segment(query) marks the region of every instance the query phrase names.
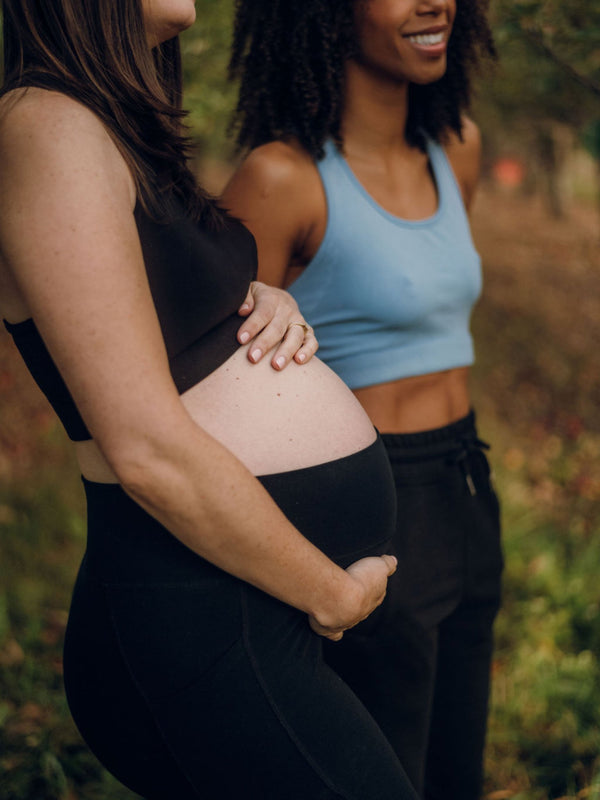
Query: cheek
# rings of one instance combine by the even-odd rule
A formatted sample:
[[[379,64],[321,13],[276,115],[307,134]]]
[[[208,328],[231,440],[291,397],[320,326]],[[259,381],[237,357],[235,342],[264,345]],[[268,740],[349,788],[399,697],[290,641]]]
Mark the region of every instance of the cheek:
[[[359,2],[355,9],[355,28],[358,42],[361,48],[370,50],[375,48],[378,43],[393,40],[398,32],[411,16],[414,10],[414,0],[369,0],[365,3]]]
[[[448,17],[450,24],[453,24],[456,18],[457,9],[455,0],[450,0],[447,5],[447,11]]]

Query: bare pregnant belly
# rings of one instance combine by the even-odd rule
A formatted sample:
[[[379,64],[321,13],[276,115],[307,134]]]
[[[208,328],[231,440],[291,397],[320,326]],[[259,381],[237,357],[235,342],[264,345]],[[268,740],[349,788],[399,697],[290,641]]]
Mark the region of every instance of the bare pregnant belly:
[[[247,360],[247,347],[242,347],[209,376],[181,396],[182,401],[194,421],[228,449],[255,475],[265,475],[293,470],[324,463],[355,453],[371,444],[376,438],[375,429],[354,395],[328,367],[316,358],[302,366],[292,363],[281,372],[272,369],[267,356],[256,365]],[[96,448],[92,442],[79,447],[83,474],[91,480],[110,481],[114,479],[107,466],[94,465],[94,458],[89,455]]]
[[[246,359],[246,348],[240,348],[225,364],[182,396],[182,400],[195,421],[230,450],[257,476],[312,466],[351,454],[371,444],[375,438],[375,431],[367,416],[353,394],[327,366],[315,358],[302,367],[292,362],[283,372],[274,371],[266,358],[255,366]]]

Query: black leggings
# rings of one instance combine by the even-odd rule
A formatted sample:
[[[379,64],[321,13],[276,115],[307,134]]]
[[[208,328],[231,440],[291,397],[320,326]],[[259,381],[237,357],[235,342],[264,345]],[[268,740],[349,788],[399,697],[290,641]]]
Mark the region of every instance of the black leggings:
[[[116,486],[84,482],[88,501],[88,546],[75,587],[65,646],[65,683],[72,714],[82,734],[101,762],[124,784],[148,800],[238,799],[261,800],[417,800],[397,757],[381,731],[351,690],[322,659],[322,641],[308,626],[306,615],[224,572],[188,550]],[[389,465],[380,439],[361,452],[323,465],[259,478],[291,521],[320,548],[343,566],[365,555],[385,553],[394,524],[395,500]]]
[[[392,551],[399,560],[397,572],[391,577],[385,602],[367,620],[346,633],[338,647],[324,642],[325,658],[357,694],[385,732],[419,794],[427,800],[477,800],[480,796],[493,638],[493,624],[499,605],[503,562],[500,544],[499,505],[490,480],[490,470],[471,415],[443,428],[412,434],[382,436],[392,465],[398,502],[398,516]]]

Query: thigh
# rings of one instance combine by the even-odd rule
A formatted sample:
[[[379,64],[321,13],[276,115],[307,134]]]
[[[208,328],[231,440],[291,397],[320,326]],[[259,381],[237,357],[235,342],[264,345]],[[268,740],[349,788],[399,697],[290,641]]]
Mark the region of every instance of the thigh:
[[[217,597],[210,586],[149,586],[115,585],[104,588],[105,612],[101,596],[95,599],[96,615],[90,616],[89,589],[82,583],[72,611],[66,659],[68,692],[76,720],[98,757],[123,783],[150,800],[187,799],[204,796],[227,800],[247,796],[270,800],[333,800],[339,798],[366,800],[417,800],[398,760],[376,724],[342,680],[323,664],[320,639],[310,630],[305,615],[240,582],[227,578]]]
[[[394,752],[371,717],[341,679],[323,663],[320,640],[308,627],[305,615],[242,583],[239,588],[242,626],[241,635],[203,675],[173,695],[151,699],[152,712],[161,731],[191,784],[204,796],[235,800],[244,796],[272,800],[332,800],[417,800]]]
[[[243,586],[244,645],[252,670],[251,676],[262,702],[266,703],[270,713],[263,716],[277,722],[270,740],[265,741],[253,758],[250,773],[267,769],[272,777],[256,796],[277,799],[284,797],[300,800],[322,796],[307,789],[312,785],[317,786],[315,779],[335,797],[375,800],[410,798],[417,799],[395,754],[372,717],[344,682],[322,660],[322,640],[311,631],[304,615],[247,586]],[[260,729],[249,731],[248,740],[262,735]],[[294,764],[298,772],[290,774],[287,764]],[[246,691],[239,697],[243,703]],[[289,761],[292,749],[295,757]]]
[[[410,614],[396,608],[393,623],[383,613],[379,617],[379,624],[375,626],[357,626],[357,630],[347,631],[340,643],[324,642],[324,658],[335,672],[349,685],[372,715],[389,741],[415,789],[420,793],[422,789],[434,686],[437,645],[437,629],[427,630]]]
[[[466,534],[464,589],[459,606],[440,624],[435,686],[426,774],[426,799],[431,800],[478,800],[481,790],[483,757],[487,719],[491,661],[493,652],[493,625],[500,605],[503,562],[500,540],[500,518],[498,501],[489,480],[489,469],[484,454],[474,454],[471,466],[476,494],[469,497],[462,513],[462,521]]]
[[[64,676],[67,698],[73,718],[84,740],[105,768],[126,786],[148,800],[164,800],[175,797],[179,800],[195,800],[198,796],[183,772],[166,743],[148,704],[120,652],[120,644],[107,611],[104,589],[86,575],[85,561],[76,583],[65,639],[64,658]]]

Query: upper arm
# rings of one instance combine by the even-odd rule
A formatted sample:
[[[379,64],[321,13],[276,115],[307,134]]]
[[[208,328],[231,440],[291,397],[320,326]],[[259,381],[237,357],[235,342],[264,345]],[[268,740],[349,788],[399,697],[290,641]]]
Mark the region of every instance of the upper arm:
[[[258,252],[258,278],[268,284],[281,287],[285,286],[287,270],[300,253],[314,223],[318,212],[313,201],[316,169],[307,155],[299,153],[295,148],[280,142],[273,142],[262,146],[251,152],[236,171],[226,187],[222,196],[223,204],[249,228],[256,240]]]
[[[453,134],[446,145],[445,149],[460,187],[466,209],[469,210],[473,201],[480,174],[481,148],[481,137],[477,125],[466,116],[463,120],[462,140]]]
[[[16,105],[0,122],[0,247],[3,263],[19,289],[28,313],[32,316],[89,429],[107,455],[131,435],[139,435],[157,413],[150,404],[178,400],[168,369],[165,349],[148,284],[132,205],[132,181],[121,155],[97,118],[84,107],[61,95],[40,93]]]

